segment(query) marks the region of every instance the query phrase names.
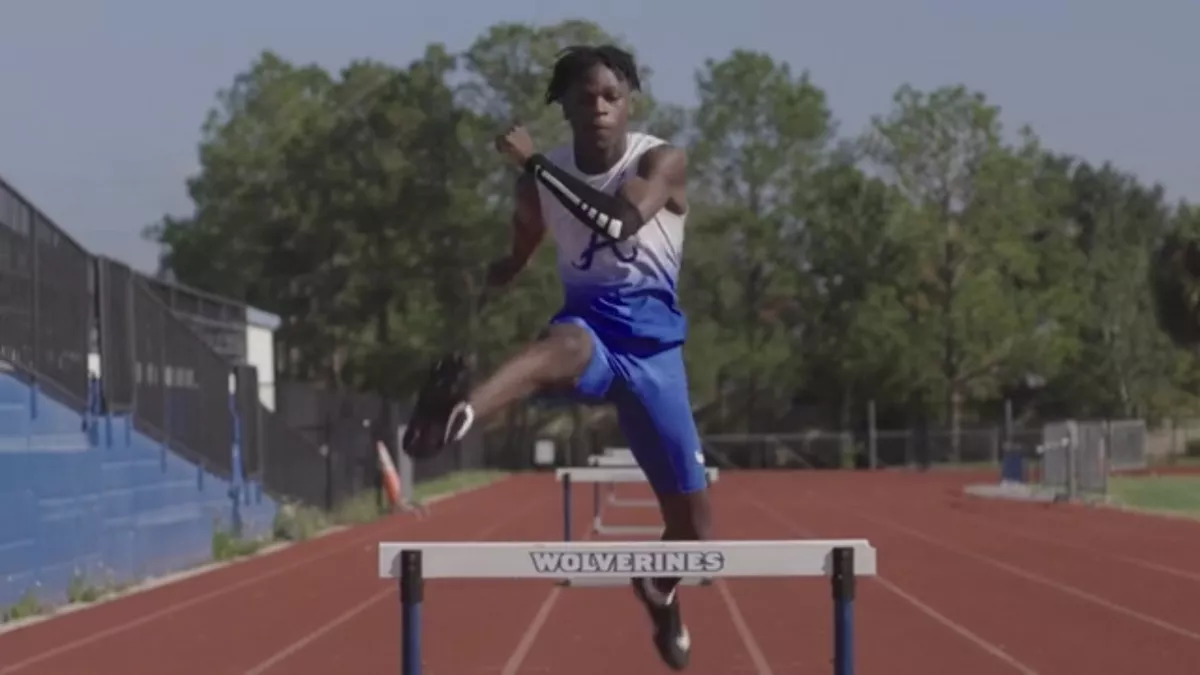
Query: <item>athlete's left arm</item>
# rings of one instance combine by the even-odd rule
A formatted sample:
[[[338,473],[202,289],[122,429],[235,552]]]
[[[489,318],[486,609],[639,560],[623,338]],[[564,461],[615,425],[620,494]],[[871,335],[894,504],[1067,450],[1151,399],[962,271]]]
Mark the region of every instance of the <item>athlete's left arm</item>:
[[[628,179],[614,195],[609,195],[588,185],[552,163],[542,155],[534,155],[526,165],[526,169],[577,218],[588,227],[611,239],[621,241],[632,236],[659,211],[669,207],[682,214],[686,207],[685,194],[687,159],[684,149],[668,145],[660,145],[646,152],[640,159],[635,176]]]

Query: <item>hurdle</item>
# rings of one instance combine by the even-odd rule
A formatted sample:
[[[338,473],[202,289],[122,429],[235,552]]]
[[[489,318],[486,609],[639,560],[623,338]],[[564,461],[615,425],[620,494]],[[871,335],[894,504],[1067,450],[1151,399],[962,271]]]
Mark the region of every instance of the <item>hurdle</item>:
[[[855,675],[854,614],[857,576],[875,576],[877,567],[876,551],[866,539],[841,540],[714,541],[706,542],[478,542],[380,543],[378,549],[378,578],[398,581],[401,607],[401,675],[422,675],[422,614],[425,579],[561,579],[580,574],[602,578],[626,579],[632,576],[720,577],[725,578],[770,577],[829,577],[833,601],[833,675]]]
[[[663,531],[663,526],[616,526],[603,523],[598,489],[600,484],[643,483],[647,480],[643,472],[638,467],[609,468],[597,467],[567,467],[556,470],[556,478],[562,485],[563,511],[563,542],[573,541],[572,526],[573,515],[572,496],[572,487],[575,482],[593,484],[593,508],[592,533],[613,536],[639,536],[660,537]],[[565,579],[562,585],[577,586],[612,586],[628,583],[629,579],[596,578],[584,575]],[[709,578],[701,576],[681,579],[682,585],[708,585],[713,581]],[[716,468],[706,470],[706,476],[709,484],[715,483],[720,475]],[[657,506],[657,501],[650,501],[650,505]]]
[[[572,541],[572,486],[576,483],[593,483],[593,512],[592,531],[597,534],[619,536],[634,535],[661,535],[662,527],[640,526],[614,526],[605,524],[602,519],[599,492],[599,484],[643,483],[647,480],[644,473],[638,467],[564,467],[556,470],[556,480],[562,484],[563,501],[564,541]],[[719,471],[715,468],[707,468],[706,477],[710,486],[719,479]],[[657,502],[652,500],[644,504],[638,503],[632,505],[641,506],[657,506]],[[620,506],[630,506],[630,502],[621,502]]]
[[[600,455],[593,455],[588,457],[588,465],[594,467],[620,468],[637,467],[638,465],[632,451],[626,448],[615,448],[609,447]],[[647,508],[657,506],[656,500],[650,499],[622,499],[616,494],[615,485],[610,484],[607,499],[610,506],[622,507]],[[596,483],[593,487],[594,500],[599,501],[601,489],[600,484]]]

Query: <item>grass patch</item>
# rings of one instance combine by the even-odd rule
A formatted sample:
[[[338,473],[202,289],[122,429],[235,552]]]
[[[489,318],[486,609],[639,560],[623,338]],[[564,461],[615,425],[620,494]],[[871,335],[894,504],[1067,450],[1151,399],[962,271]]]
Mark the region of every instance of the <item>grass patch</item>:
[[[82,573],[78,572],[71,577],[66,593],[68,604],[86,604],[96,602],[112,595],[121,593],[136,584],[132,581],[118,582],[112,578],[111,573],[106,581],[99,581]]]
[[[1174,475],[1140,476],[1135,477],[1115,476],[1110,478],[1109,491],[1113,501],[1121,505],[1142,509],[1164,511],[1185,514],[1200,517],[1200,476]]]
[[[275,539],[282,541],[302,541],[312,538],[332,525],[331,521],[328,515],[320,509],[292,503],[284,503],[279,506],[273,522],[272,534]]]
[[[302,541],[312,538],[330,527],[362,525],[373,522],[388,514],[389,510],[386,505],[381,505],[375,490],[367,490],[343,501],[332,513],[314,507],[290,503],[281,505],[277,512],[272,528],[274,538],[282,541]],[[434,480],[424,482],[415,486],[412,499],[419,504],[435,497],[488,484],[504,476],[505,472],[488,470],[455,472]]]
[[[372,490],[359,493],[342,501],[336,508],[332,516],[333,523],[337,525],[357,525],[366,524],[377,520],[388,513],[386,502]]]
[[[91,603],[100,599],[106,595],[106,590],[103,586],[92,583],[87,577],[78,573],[73,575],[68,585],[66,594],[68,603]]]
[[[250,539],[239,537],[229,529],[221,526],[215,526],[212,535],[212,557],[214,561],[226,561],[254,554],[262,548],[265,544],[264,540]]]
[[[28,590],[15,604],[4,610],[0,618],[0,622],[5,623],[12,622],[44,614],[48,612],[50,608],[39,601],[33,590]]]

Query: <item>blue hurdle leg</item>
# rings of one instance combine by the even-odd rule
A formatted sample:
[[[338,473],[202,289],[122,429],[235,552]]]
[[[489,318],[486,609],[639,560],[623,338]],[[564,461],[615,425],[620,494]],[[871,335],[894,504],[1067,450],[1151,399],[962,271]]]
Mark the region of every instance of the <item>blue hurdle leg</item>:
[[[832,573],[831,577],[834,611],[834,675],[854,675],[854,615],[855,583],[854,548],[834,548],[832,555]]]
[[[601,504],[601,491],[599,483],[593,483],[593,521],[598,522],[600,516]]]
[[[423,576],[421,551],[406,550],[401,552],[400,561],[401,567],[399,581],[402,610],[401,623],[402,636],[401,643],[402,648],[401,675],[421,675],[422,667],[421,644],[421,609],[423,598]]]
[[[563,475],[562,481],[563,491],[563,522],[564,541],[572,541],[572,500],[571,477],[569,473]]]

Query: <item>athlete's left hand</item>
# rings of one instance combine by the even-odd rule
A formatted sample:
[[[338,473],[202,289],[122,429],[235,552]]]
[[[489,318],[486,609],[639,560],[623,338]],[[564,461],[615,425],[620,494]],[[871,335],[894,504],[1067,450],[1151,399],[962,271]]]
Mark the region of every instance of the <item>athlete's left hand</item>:
[[[522,124],[514,124],[495,139],[495,147],[500,154],[518,167],[523,167],[535,153],[534,141]]]

